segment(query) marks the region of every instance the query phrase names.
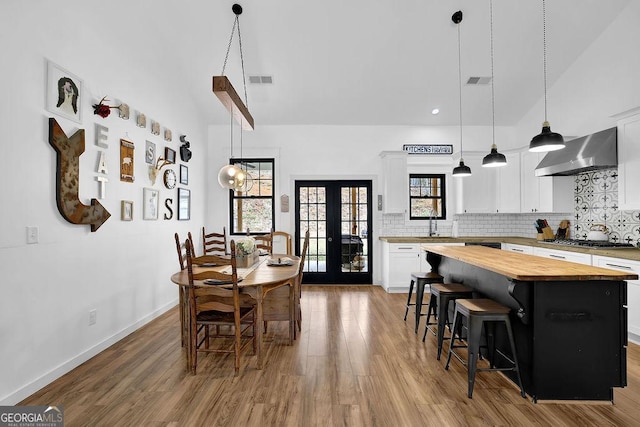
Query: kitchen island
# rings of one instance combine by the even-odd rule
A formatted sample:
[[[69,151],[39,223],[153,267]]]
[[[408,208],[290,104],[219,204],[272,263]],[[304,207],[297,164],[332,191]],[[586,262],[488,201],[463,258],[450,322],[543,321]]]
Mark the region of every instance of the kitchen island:
[[[638,275],[607,269],[478,246],[425,246],[426,256],[434,271],[443,276],[446,282],[462,283],[474,289],[474,297],[487,297],[511,308],[511,321],[514,333],[524,389],[535,400],[613,400],[613,387],[626,387],[626,317],[626,280],[638,279]],[[511,357],[504,330],[497,329],[496,345],[506,356]],[[505,359],[497,361],[497,365],[508,365]]]

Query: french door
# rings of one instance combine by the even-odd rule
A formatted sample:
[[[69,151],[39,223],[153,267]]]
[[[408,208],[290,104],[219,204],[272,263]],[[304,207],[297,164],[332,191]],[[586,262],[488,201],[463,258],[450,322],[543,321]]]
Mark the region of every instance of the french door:
[[[295,187],[296,243],[296,254],[301,252],[305,232],[308,228],[310,235],[309,246],[305,261],[303,283],[352,284],[372,283],[372,258],[371,253],[372,243],[370,238],[372,234],[371,181],[363,180],[315,181],[296,181]]]

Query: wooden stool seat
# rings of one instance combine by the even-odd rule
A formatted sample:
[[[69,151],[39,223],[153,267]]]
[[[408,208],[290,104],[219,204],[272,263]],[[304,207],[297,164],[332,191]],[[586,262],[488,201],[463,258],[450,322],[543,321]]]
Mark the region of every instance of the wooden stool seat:
[[[472,398],[475,376],[477,371],[515,371],[517,381],[522,397],[526,397],[522,384],[514,340],[509,315],[511,309],[490,299],[458,299],[455,304],[455,311],[447,362],[445,367],[447,371],[453,354],[461,363],[465,364],[464,360],[453,350],[457,348],[467,348],[468,354],[466,365],[468,373],[468,397]],[[505,326],[512,355],[507,355],[495,349],[495,327],[498,322],[502,322]],[[485,329],[490,368],[477,369],[477,361],[480,356],[480,344],[483,325]],[[467,317],[467,344],[454,345],[457,334],[459,342],[463,341],[461,335],[463,317]],[[500,354],[512,366],[496,367],[495,352]]]
[[[445,326],[451,330],[448,314],[449,303],[460,298],[473,298],[473,289],[458,283],[437,283],[431,285],[431,291],[423,341],[424,342],[426,338],[427,331],[430,331],[437,336],[438,349],[437,350],[437,360],[440,360],[444,339]],[[432,314],[435,318],[437,322],[430,322]],[[437,332],[430,327],[437,324]]]
[[[432,272],[412,272],[408,297],[405,311],[404,320],[406,321],[410,305],[411,306],[415,306],[415,333],[418,333],[420,317],[426,315],[422,313],[422,303],[424,295],[424,290],[426,285],[430,285],[438,282],[442,282],[443,277],[436,273]],[[411,303],[412,292],[413,294],[414,285],[416,285],[416,290],[415,303]]]

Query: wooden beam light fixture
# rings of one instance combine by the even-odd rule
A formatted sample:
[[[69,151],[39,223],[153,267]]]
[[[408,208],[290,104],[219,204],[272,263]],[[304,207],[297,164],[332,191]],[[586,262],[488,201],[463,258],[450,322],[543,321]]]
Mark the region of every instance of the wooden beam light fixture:
[[[254,130],[254,120],[248,109],[239,96],[229,80],[226,76],[213,76],[213,80],[212,85],[214,93],[234,118],[242,127],[245,130]]]

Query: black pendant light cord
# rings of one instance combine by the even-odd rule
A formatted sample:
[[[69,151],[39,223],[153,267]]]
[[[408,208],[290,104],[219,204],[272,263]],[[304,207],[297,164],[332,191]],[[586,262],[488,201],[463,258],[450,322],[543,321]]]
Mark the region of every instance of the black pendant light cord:
[[[543,64],[544,86],[544,112],[545,122],[547,122],[547,63],[546,40],[546,11],[545,0],[542,0],[543,29]]]
[[[492,113],[492,142],[495,146],[495,105],[494,82],[494,55],[493,32],[493,5],[492,0],[490,0],[490,44],[491,66],[491,91]]]
[[[463,155],[463,151],[462,147],[463,141],[462,116],[462,89],[461,66],[461,46],[460,29],[460,25],[458,21],[457,25],[458,43],[458,60],[459,68],[458,66],[459,82],[459,114],[460,132],[461,154],[461,160]]]

